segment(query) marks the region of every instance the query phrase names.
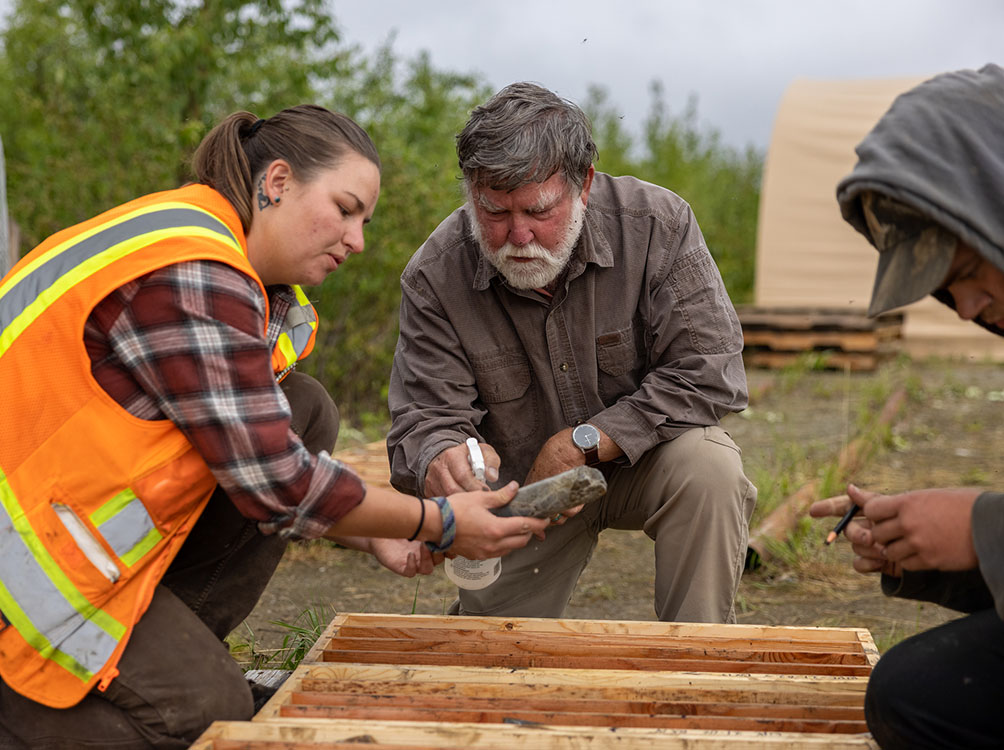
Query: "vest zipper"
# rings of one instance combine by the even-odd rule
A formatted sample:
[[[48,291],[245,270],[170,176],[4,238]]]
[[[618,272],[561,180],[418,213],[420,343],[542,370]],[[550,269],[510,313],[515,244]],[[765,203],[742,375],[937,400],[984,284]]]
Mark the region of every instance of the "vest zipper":
[[[113,680],[121,673],[117,667],[112,667],[105,676],[101,678],[97,685],[98,690],[101,692],[105,692],[112,680]]]

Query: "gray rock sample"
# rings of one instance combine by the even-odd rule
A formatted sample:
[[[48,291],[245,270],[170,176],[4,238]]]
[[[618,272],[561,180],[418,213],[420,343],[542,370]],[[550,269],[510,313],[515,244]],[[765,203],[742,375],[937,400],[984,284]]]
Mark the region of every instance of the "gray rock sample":
[[[541,518],[550,517],[576,506],[589,503],[603,496],[607,488],[605,477],[597,468],[586,466],[580,466],[520,488],[514,498],[507,505],[492,509],[493,514],[501,517],[520,516],[528,516]]]

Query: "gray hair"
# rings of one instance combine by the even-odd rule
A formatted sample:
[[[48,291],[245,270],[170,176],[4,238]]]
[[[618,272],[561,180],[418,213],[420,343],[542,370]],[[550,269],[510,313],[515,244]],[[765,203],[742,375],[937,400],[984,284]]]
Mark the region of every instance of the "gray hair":
[[[590,166],[598,155],[588,118],[577,105],[536,84],[521,81],[505,87],[484,104],[474,109],[466,125],[457,137],[457,149],[459,165],[468,186],[487,187],[494,190],[510,191],[533,182],[543,182],[560,171],[568,183],[581,191]]]

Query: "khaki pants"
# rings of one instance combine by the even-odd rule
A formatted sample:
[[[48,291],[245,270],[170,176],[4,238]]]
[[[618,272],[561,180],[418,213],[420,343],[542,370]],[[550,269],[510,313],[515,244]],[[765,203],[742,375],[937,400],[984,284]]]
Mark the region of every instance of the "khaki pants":
[[[186,748],[215,720],[250,720],[254,708],[249,685],[222,640],[248,616],[270,579],[286,547],[285,539],[260,534],[256,523],[241,516],[224,492],[218,488],[155,592],[150,606],[137,624],[119,664],[120,673],[103,693],[93,690],[78,705],[65,709],[55,709],[30,701],[0,682],[0,748],[40,750]],[[311,451],[333,450],[339,424],[338,411],[321,384],[308,376],[293,372],[282,382],[293,413],[293,428]]]
[[[727,433],[717,426],[691,429],[675,439],[656,446],[632,467],[601,465],[608,482],[607,494],[562,525],[549,527],[544,543],[534,539],[525,547],[503,556],[501,577],[489,587],[476,591],[462,590],[451,611],[455,614],[537,617],[560,617],[603,529],[643,529],[655,544],[655,614],[662,621],[711,622],[735,622],[733,603],[745,561],[749,522],[756,499],[756,489],[743,474],[740,451]]]

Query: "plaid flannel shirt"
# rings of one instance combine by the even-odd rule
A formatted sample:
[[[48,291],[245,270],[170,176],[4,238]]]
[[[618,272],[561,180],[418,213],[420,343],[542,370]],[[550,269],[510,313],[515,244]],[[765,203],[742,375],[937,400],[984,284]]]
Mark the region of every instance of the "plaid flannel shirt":
[[[271,369],[271,352],[292,297],[288,287],[269,288],[270,317],[267,336],[263,338],[265,302],[256,283],[228,265],[210,261],[189,261],[168,266],[119,287],[94,308],[85,326],[84,339],[96,381],[131,415],[147,420],[170,419],[199,451],[219,483],[242,514],[257,521],[263,533],[280,533],[291,538],[317,538],[363,499],[366,487],[353,471],[324,452],[312,456],[290,428],[290,407]]]

